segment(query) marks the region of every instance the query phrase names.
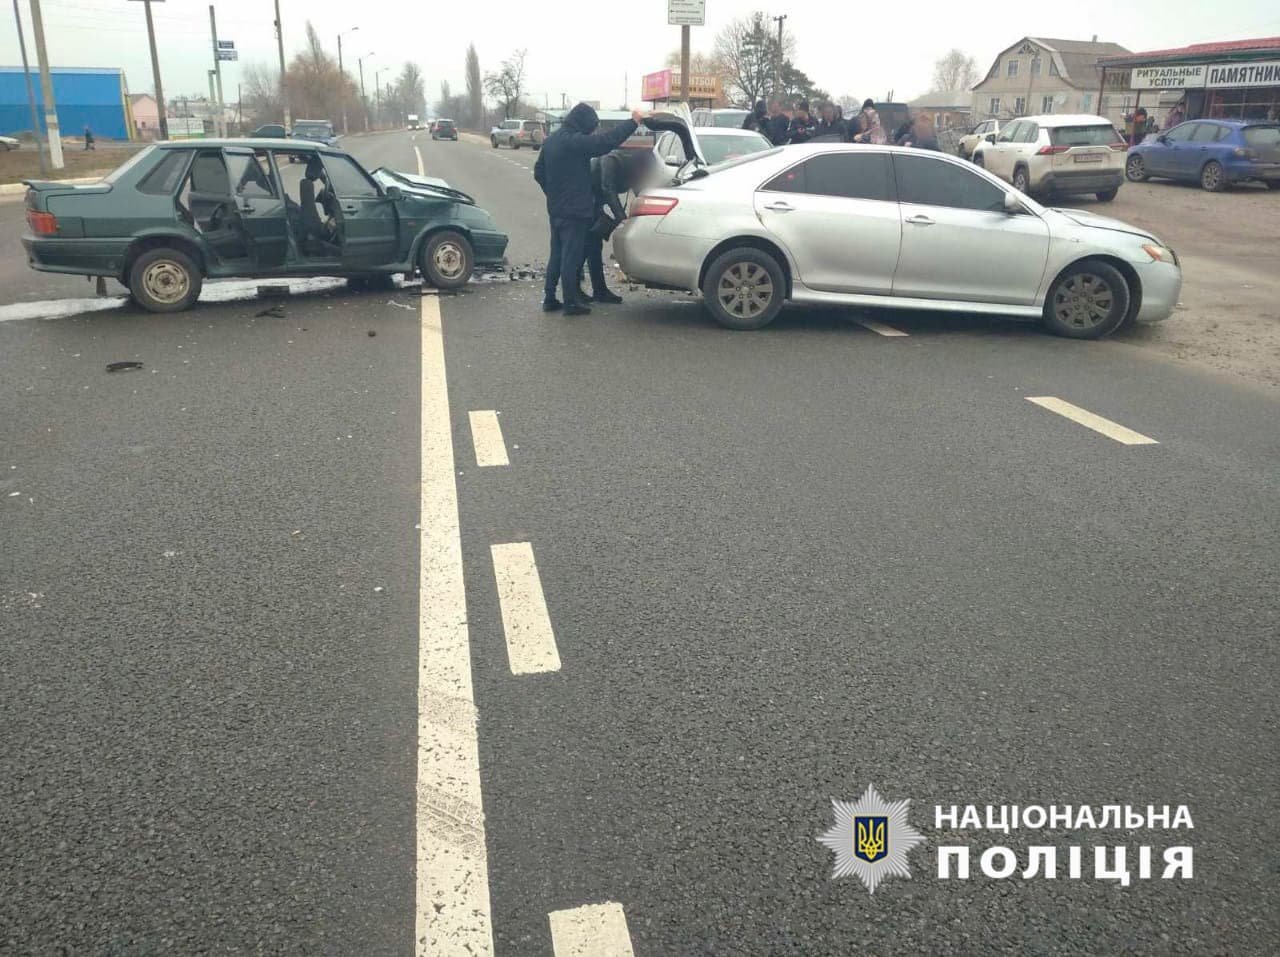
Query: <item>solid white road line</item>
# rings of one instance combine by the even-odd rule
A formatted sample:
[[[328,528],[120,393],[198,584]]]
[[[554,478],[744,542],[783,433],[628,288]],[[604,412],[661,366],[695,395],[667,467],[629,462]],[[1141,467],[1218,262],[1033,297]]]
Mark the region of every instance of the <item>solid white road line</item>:
[[[599,905],[588,905],[572,909],[550,912],[549,917],[554,953],[557,957],[632,957],[633,951],[623,907],[619,903],[607,902]]]
[[[1051,411],[1123,444],[1130,445],[1150,445],[1159,444],[1156,440],[1053,396],[1028,397],[1028,401]]]
[[[418,171],[418,176],[425,176],[425,168],[422,155],[420,150],[415,144],[414,151],[416,155]]]
[[[517,675],[560,671],[561,662],[550,622],[531,543],[526,542],[491,545],[491,550],[511,671]]]
[[[476,710],[473,691],[452,435],[439,299],[425,296],[421,301],[421,468],[419,657],[416,827],[417,831],[415,953],[420,956],[466,953],[482,957],[493,953],[485,829],[479,768]]]
[[[497,412],[492,410],[469,411],[469,416],[477,465],[479,467],[508,466],[509,461]]]
[[[904,337],[909,336],[909,334],[893,327],[877,321],[869,319],[854,320],[858,324],[869,330],[877,333],[882,336],[891,337]]]

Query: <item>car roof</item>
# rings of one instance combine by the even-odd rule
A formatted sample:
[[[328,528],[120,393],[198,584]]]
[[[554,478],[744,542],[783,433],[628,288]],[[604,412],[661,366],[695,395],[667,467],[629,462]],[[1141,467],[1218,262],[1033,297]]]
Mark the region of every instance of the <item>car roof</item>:
[[[1090,125],[1100,125],[1113,126],[1113,122],[1106,118],[1095,114],[1043,114],[1013,118],[1017,120],[1033,122],[1040,126],[1051,128],[1063,126]],[[1010,123],[1015,120],[1005,121]]]
[[[755,131],[731,127],[702,126],[694,128],[694,132],[698,137],[711,136],[731,136],[754,135],[764,139],[762,135]]]
[[[238,148],[267,148],[280,150],[285,149],[296,151],[312,151],[345,155],[345,151],[337,147],[331,147],[315,141],[292,139],[259,137],[253,138],[219,138],[192,139],[165,141],[153,144],[157,149],[193,149],[202,148],[215,149]]]

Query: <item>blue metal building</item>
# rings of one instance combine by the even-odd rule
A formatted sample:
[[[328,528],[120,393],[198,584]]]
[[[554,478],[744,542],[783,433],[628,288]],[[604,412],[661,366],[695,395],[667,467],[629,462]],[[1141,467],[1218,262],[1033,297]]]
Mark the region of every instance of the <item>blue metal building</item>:
[[[79,136],[87,124],[97,137],[128,139],[130,126],[127,120],[127,99],[123,72],[117,68],[83,68],[55,67],[50,70],[60,129],[64,135]],[[11,135],[31,130],[31,122],[25,81],[21,66],[0,66],[0,134]],[[33,66],[32,79],[42,131],[44,126],[43,99],[38,71]]]

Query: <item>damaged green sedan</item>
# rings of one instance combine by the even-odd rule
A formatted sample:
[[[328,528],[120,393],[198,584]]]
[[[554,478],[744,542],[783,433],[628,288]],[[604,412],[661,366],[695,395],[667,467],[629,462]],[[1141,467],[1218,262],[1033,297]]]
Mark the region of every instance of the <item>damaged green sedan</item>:
[[[379,168],[369,173],[342,150],[287,139],[162,142],[140,152],[98,183],[82,185],[27,181],[27,228],[22,237],[30,266],[39,271],[113,277],[129,288],[135,301],[152,312],[174,312],[190,307],[198,298],[204,278],[330,276],[362,277],[420,273],[427,283],[446,290],[464,285],[477,269],[502,267],[508,238],[474,199],[439,180]]]

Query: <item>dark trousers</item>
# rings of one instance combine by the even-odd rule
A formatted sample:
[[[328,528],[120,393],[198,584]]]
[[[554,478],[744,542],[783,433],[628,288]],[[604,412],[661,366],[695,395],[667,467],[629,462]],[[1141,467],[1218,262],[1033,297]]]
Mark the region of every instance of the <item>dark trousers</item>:
[[[591,223],[586,219],[569,219],[557,218],[551,220],[551,246],[544,286],[544,295],[546,299],[554,298],[557,280],[561,287],[564,304],[580,302],[579,282],[587,249],[587,236]]]
[[[585,257],[593,294],[601,294],[608,290],[603,266],[603,239],[592,231],[586,237]]]

